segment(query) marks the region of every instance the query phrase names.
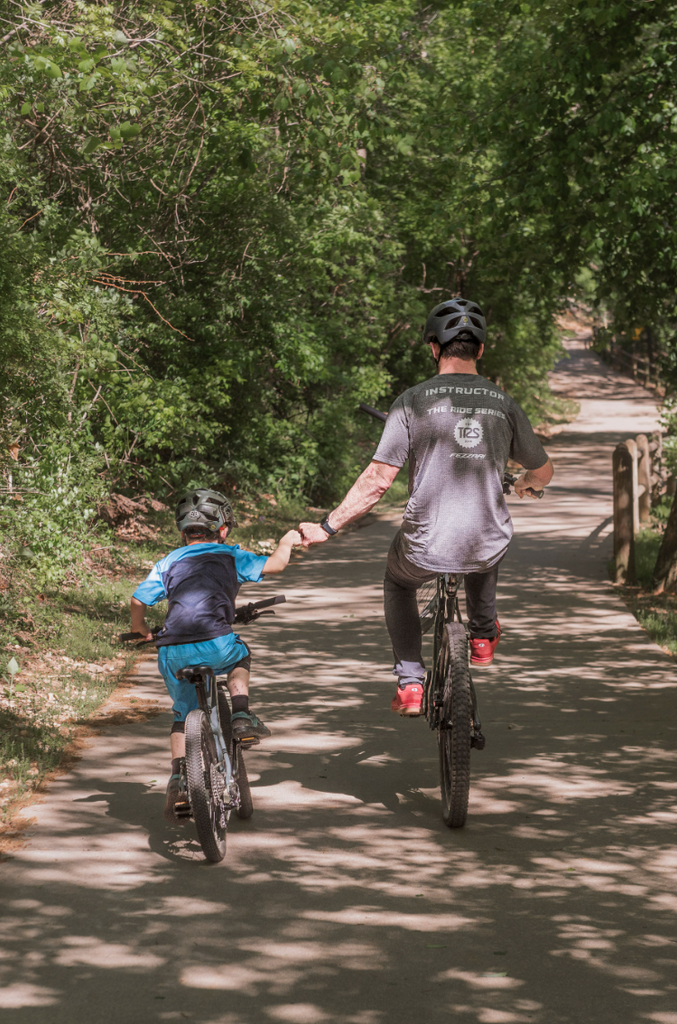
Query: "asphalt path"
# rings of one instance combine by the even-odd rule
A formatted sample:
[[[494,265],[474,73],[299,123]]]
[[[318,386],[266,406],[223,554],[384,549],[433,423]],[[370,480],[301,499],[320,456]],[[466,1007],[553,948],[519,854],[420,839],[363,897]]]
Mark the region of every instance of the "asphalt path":
[[[555,371],[555,387],[581,399],[581,415],[549,445],[558,473],[543,502],[510,500],[517,533],[502,570],[499,609],[505,632],[493,667],[476,675],[487,747],[475,753],[468,827],[452,832],[441,822],[435,738],[423,720],[402,720],[388,710],[394,686],[381,607],[382,563],[398,523],[385,518],[314,549],[282,577],[248,589],[247,598],[285,592],[289,600],[277,616],[242,629],[254,650],[254,705],[274,731],[271,739],[247,756],[256,810],[251,822],[232,822],[226,861],[216,867],[205,864],[190,825],[174,831],[162,819],[170,715],[101,731],[71,772],[54,780],[44,801],[31,808],[27,843],[0,866],[0,1007],[11,1024],[198,1021],[202,1024],[424,1024],[452,1019],[482,1024],[589,1022],[600,1024],[677,1024],[676,857],[677,777],[674,663],[641,630],[607,579],[611,523],[611,451],[616,441],[656,426],[652,395],[609,370],[574,340],[570,360]],[[167,700],[152,661],[144,661],[133,680],[138,698]]]

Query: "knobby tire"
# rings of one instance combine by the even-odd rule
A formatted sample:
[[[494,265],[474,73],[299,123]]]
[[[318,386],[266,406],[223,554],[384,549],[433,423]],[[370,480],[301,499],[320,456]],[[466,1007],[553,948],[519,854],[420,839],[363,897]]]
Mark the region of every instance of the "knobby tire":
[[[438,728],[438,737],[443,820],[449,828],[459,828],[466,824],[470,783],[470,759],[473,722],[473,707],[468,659],[468,639],[463,624],[454,621],[445,626],[439,658],[438,669],[444,682],[443,697],[443,706]]]
[[[234,777],[239,789],[240,799],[240,804],[237,810],[237,814],[240,819],[246,819],[252,816],[254,810],[252,797],[241,743],[235,742],[233,745],[233,751],[232,760]]]
[[[225,857],[228,811],[225,812],[226,827],[221,827],[222,803],[222,795],[213,790],[217,760],[216,748],[208,719],[202,710],[194,710],[187,716],[185,729],[186,751],[186,769],[189,797],[199,841],[207,860],[214,863],[220,862]]]
[[[220,687],[218,693],[220,722],[230,759],[234,779],[238,786],[240,797],[240,803],[237,809],[237,814],[240,819],[246,819],[252,816],[254,807],[241,745],[233,741],[231,723],[231,709],[224,691]]]

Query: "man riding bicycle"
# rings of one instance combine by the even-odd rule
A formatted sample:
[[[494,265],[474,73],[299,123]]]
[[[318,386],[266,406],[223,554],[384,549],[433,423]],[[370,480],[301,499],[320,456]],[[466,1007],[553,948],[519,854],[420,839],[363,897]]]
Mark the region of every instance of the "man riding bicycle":
[[[440,573],[464,574],[472,664],[490,666],[501,633],[496,614],[496,590],[499,564],[506,554],[513,530],[503,491],[503,477],[509,457],[525,468],[513,486],[520,498],[540,490],[552,480],[553,467],[521,407],[499,387],[478,374],[476,364],[484,349],[486,322],[479,304],[457,297],[434,307],[424,327],[424,342],[429,344],[438,375],[405,391],[392,405],[375,456],[339,505],[321,524],[302,523],[299,528],[305,547],[322,542],[370,510],[390,487],[401,467],[409,460],[409,496],[401,527],[390,548],[384,582],[385,619],[393,647],[398,688],[390,708],[404,716],[420,715],[425,675],[416,590]]]

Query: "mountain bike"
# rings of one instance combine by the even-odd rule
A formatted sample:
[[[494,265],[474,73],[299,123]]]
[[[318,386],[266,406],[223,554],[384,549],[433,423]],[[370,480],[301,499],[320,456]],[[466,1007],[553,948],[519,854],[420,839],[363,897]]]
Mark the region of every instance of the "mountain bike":
[[[431,729],[437,732],[443,821],[450,828],[464,827],[467,819],[470,783],[470,758],[472,748],[483,750],[487,741],[482,733],[477,696],[470,671],[469,656],[469,636],[460,611],[458,595],[464,574],[445,573],[439,575],[419,590],[417,596],[422,633],[432,632],[432,666],[425,677],[423,713]],[[510,487],[518,479],[515,475],[504,473],[503,493],[510,493]],[[543,493],[530,490],[537,497],[542,498]]]
[[[467,819],[470,783],[470,757],[472,748],[483,750],[487,741],[482,733],[477,696],[470,672],[469,655],[469,635],[461,615],[458,597],[464,574],[445,573],[435,577],[416,591],[422,634],[432,631],[432,667],[427,673],[424,688],[423,713],[431,729],[437,732],[443,821],[450,828],[464,827]],[[359,404],[361,411],[383,422],[387,421],[387,414],[364,403]],[[518,477],[505,471],[503,478],[503,493],[509,494]],[[528,493],[541,499],[544,492],[528,488]]]
[[[181,761],[182,789],[187,795],[186,803],[175,805],[175,813],[179,819],[193,818],[201,847],[207,860],[216,864],[225,858],[227,830],[232,810],[242,819],[250,818],[254,808],[242,750],[249,744],[234,738],[231,727],[231,710],[223,677],[217,677],[212,667],[204,664],[185,665],[176,672],[176,677],[194,685],[199,707],[188,714],[185,723],[186,757]],[[274,614],[270,606],[285,602],[286,598],[281,596],[247,604],[236,609],[234,623],[245,624],[254,621],[262,615]],[[141,640],[140,646],[155,641],[146,641],[141,634],[129,633],[120,636],[121,641]]]

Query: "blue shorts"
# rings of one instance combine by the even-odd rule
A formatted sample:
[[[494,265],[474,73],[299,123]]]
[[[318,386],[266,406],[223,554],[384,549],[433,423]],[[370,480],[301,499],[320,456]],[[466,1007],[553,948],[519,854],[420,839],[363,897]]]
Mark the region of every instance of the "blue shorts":
[[[217,674],[225,674],[249,654],[249,649],[237,634],[232,633],[214,639],[191,644],[169,645],[158,648],[158,666],[173,702],[173,711],[177,722],[184,722],[189,712],[198,708],[196,689],[194,684],[176,678],[175,672],[188,665],[206,664],[212,667]]]

